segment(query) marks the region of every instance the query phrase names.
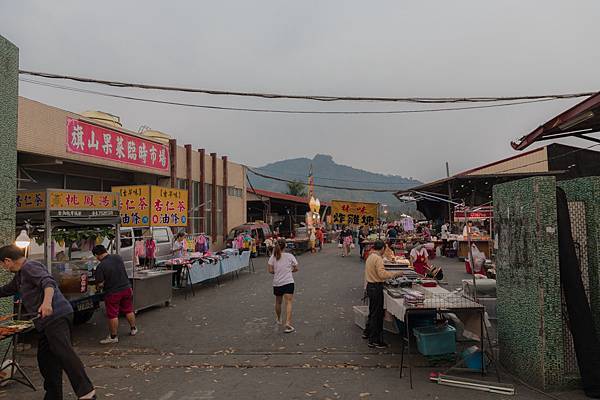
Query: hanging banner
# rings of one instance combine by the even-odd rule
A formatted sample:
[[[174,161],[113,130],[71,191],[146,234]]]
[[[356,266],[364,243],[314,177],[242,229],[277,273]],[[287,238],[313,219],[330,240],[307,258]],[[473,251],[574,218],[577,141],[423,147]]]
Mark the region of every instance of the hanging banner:
[[[379,203],[373,203],[347,201],[332,200],[331,203],[333,223],[341,225],[367,225],[371,226],[377,224],[378,220]]]
[[[163,226],[186,227],[188,219],[188,191],[183,189],[178,189],[166,188],[155,186],[151,186],[151,222],[153,226]]]
[[[124,163],[141,167],[151,168],[167,172],[170,166],[168,146],[131,135],[119,132],[71,118],[67,117],[66,125],[67,131],[67,152],[79,154]]]
[[[139,186],[130,186],[112,187],[112,191],[120,194],[120,202],[119,207],[121,219],[121,225],[127,227],[146,227],[150,226],[150,187],[147,185],[143,185]]]

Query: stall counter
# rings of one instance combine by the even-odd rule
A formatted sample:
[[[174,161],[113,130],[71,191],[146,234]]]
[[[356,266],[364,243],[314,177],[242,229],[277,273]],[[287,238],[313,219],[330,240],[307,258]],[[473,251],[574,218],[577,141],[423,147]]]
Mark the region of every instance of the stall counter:
[[[171,302],[172,296],[172,277],[173,271],[161,270],[155,270],[151,271],[144,271],[136,272],[133,279],[134,301],[134,313],[150,307],[164,304],[167,305]]]

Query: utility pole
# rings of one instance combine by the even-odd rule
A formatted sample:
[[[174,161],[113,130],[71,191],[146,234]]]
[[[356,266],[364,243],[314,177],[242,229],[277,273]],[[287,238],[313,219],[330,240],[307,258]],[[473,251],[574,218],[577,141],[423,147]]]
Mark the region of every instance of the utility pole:
[[[448,221],[452,227],[452,207],[451,202],[453,201],[452,194],[452,189],[451,184],[449,179],[447,183],[448,187],[448,193],[450,202],[448,204]],[[446,173],[448,179],[450,176],[449,164],[447,160],[445,164],[446,168]]]

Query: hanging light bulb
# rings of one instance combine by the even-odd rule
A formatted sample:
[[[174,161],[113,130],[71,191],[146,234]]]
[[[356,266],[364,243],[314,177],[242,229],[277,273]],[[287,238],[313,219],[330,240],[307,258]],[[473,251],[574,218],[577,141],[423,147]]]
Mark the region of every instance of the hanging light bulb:
[[[15,240],[15,245],[20,248],[23,249],[27,248],[30,245],[31,241],[30,237],[28,235],[26,230],[21,230],[20,234],[19,234]]]

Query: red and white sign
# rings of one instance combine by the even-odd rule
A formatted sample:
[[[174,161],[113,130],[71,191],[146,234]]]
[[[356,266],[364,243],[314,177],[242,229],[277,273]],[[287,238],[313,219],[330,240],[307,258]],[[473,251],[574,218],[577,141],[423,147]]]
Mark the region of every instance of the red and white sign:
[[[467,211],[463,208],[456,208],[454,212],[454,221],[464,221],[468,220],[475,221],[489,219],[493,219],[493,207],[489,206],[476,207],[473,211]]]
[[[85,155],[103,159],[125,163],[137,166],[151,168],[168,172],[170,165],[168,146],[147,140],[67,117],[67,152]]]

